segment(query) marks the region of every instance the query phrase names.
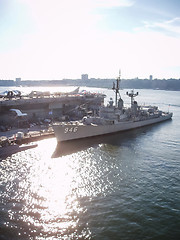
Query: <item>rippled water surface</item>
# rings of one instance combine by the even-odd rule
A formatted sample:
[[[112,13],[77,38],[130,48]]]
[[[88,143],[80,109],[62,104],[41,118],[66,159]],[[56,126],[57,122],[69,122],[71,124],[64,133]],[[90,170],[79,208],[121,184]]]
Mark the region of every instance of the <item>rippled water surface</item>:
[[[156,104],[165,110],[169,109],[174,112],[173,120],[136,130],[104,137],[57,145],[55,138],[38,141],[38,147],[17,153],[0,161],[0,239],[4,240],[15,239],[114,239],[177,239],[180,234],[179,226],[180,220],[180,159],[180,92],[155,91],[151,90],[142,90],[139,99],[141,103]],[[103,90],[108,96],[112,94],[107,90]]]

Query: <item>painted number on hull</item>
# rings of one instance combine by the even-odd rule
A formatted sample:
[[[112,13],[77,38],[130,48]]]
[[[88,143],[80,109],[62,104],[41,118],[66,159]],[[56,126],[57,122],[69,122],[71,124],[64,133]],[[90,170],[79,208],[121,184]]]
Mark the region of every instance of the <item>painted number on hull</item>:
[[[73,133],[77,132],[78,128],[79,127],[71,127],[69,128],[65,128],[64,133]]]

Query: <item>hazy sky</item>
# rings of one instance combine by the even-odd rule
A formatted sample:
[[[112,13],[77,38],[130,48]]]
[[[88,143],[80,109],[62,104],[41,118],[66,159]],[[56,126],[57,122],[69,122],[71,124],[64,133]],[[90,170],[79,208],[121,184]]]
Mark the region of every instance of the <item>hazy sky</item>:
[[[152,74],[154,78],[180,78],[180,0],[0,0],[0,79],[14,79],[17,77],[24,79],[49,79],[80,78],[82,73],[88,73],[89,77],[102,78],[113,78],[117,76],[120,68],[122,73],[122,78],[130,78],[134,77],[147,78]]]

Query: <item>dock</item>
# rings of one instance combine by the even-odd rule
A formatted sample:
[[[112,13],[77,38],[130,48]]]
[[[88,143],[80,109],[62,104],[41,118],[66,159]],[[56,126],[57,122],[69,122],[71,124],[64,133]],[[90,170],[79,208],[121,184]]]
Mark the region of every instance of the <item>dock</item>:
[[[45,139],[54,137],[54,132],[51,126],[47,129],[38,129],[36,128],[28,130],[26,129],[17,129],[10,131],[4,132],[0,132],[0,147],[5,147],[16,144],[20,145],[22,144],[26,144],[37,141]]]

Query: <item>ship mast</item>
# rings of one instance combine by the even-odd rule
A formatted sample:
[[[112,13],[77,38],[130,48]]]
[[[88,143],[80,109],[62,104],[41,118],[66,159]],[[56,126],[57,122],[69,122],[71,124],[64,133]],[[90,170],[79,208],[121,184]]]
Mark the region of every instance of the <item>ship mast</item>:
[[[120,98],[119,85],[120,87],[121,76],[121,72],[119,69],[119,75],[117,79],[116,80],[116,85],[114,81],[113,83],[113,88],[112,89],[114,90],[115,94],[115,107],[119,106],[118,105],[118,93]]]

